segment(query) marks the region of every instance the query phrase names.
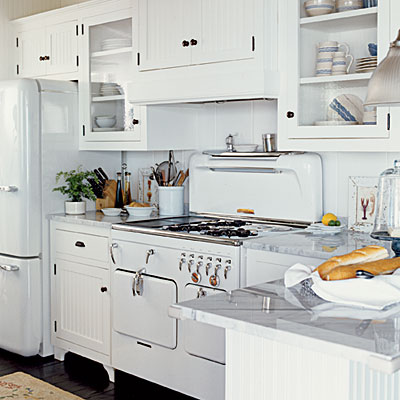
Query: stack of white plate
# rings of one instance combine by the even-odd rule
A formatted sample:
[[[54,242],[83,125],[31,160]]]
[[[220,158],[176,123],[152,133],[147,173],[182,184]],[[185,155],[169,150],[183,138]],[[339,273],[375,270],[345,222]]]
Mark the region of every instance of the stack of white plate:
[[[100,95],[103,96],[114,96],[119,95],[122,93],[122,89],[118,84],[114,83],[101,83],[100,88]]]
[[[355,72],[358,73],[364,73],[371,72],[375,70],[377,66],[377,56],[371,56],[369,57],[361,58],[356,60],[356,67]]]
[[[324,235],[326,234],[331,235],[336,234],[341,232],[346,228],[344,225],[338,226],[325,226],[324,224],[320,223],[314,223],[305,229],[305,233],[306,232],[319,235]]]
[[[101,42],[101,48],[103,51],[112,50],[120,48],[129,47],[131,46],[131,40],[126,38],[114,38],[112,39],[106,39]]]

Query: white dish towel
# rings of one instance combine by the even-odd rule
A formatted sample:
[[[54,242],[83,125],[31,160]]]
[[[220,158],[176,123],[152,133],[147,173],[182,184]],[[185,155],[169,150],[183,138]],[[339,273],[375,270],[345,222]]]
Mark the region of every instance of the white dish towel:
[[[391,275],[382,275],[369,279],[358,278],[334,281],[325,281],[321,279],[318,272],[311,272],[315,268],[298,263],[289,268],[285,273],[284,282],[286,287],[291,287],[307,279],[311,278],[313,283],[311,287],[314,292],[324,300],[341,304],[363,307],[380,310],[387,306],[400,302],[400,268]]]

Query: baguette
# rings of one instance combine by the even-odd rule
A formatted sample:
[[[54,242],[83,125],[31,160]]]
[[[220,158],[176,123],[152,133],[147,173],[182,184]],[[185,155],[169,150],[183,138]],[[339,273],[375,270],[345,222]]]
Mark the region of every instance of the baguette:
[[[326,276],[326,280],[330,281],[355,278],[357,270],[363,270],[371,273],[374,275],[378,275],[392,272],[400,267],[400,256],[395,258],[389,259],[370,262],[359,264],[344,266],[340,266],[335,268],[329,272]]]
[[[381,260],[389,256],[388,252],[385,247],[374,245],[369,246],[355,250],[352,252],[344,255],[338,256],[333,257],[323,263],[314,270],[318,271],[321,278],[326,279],[327,274],[334,269],[338,267],[343,266],[362,263],[374,261]]]

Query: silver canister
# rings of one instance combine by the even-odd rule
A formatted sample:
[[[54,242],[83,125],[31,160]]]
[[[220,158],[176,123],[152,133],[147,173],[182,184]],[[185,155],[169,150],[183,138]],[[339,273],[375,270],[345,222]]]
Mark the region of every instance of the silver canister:
[[[263,134],[262,137],[263,144],[263,148],[264,152],[273,152],[277,151],[276,136],[276,134]]]

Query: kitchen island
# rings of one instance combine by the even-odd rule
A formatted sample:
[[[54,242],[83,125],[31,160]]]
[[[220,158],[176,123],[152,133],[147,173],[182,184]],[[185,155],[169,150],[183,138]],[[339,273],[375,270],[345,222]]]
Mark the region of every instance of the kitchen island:
[[[170,315],[176,318],[198,321],[226,329],[226,399],[311,400],[370,400],[398,400],[400,392],[400,304],[383,311],[374,311],[334,305],[315,296],[306,288],[300,285],[290,289],[285,288],[282,280],[185,302],[170,307]]]

